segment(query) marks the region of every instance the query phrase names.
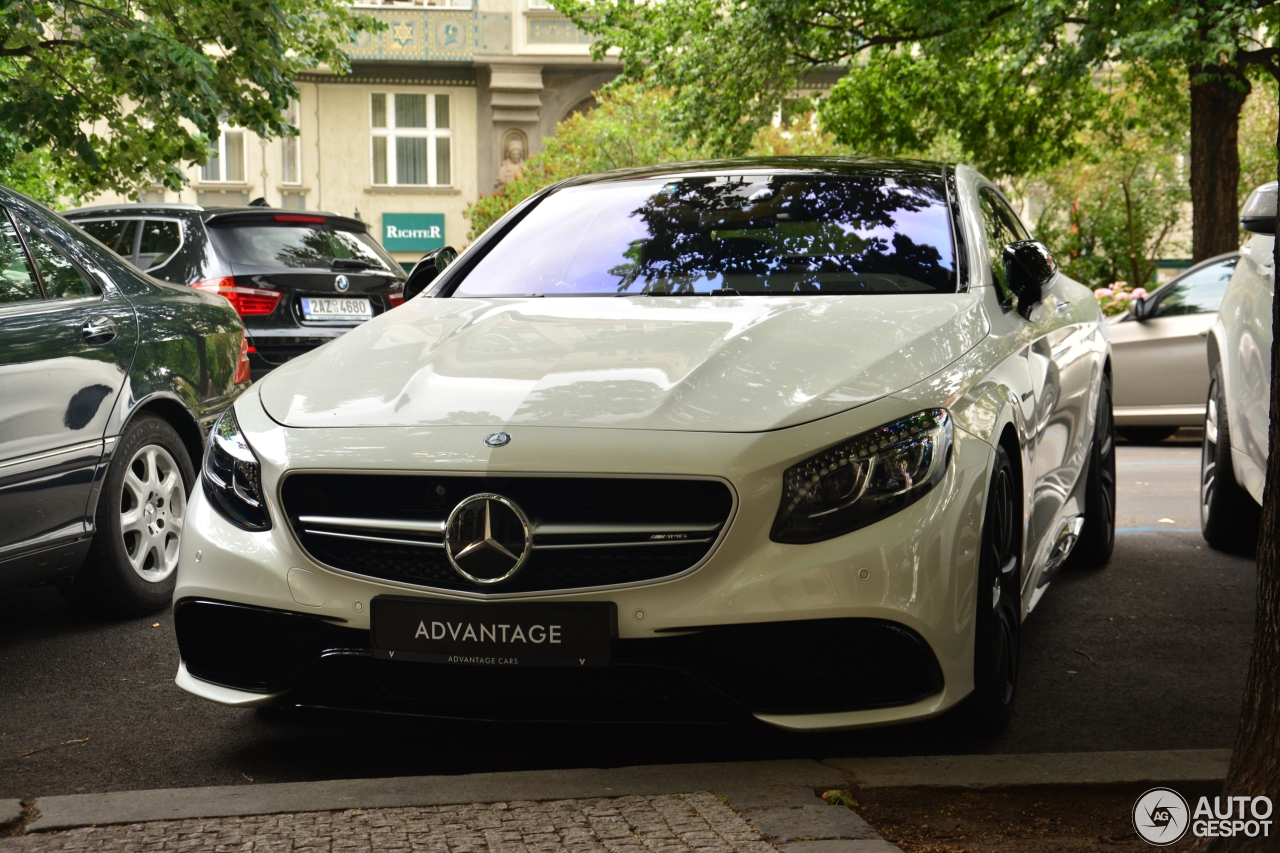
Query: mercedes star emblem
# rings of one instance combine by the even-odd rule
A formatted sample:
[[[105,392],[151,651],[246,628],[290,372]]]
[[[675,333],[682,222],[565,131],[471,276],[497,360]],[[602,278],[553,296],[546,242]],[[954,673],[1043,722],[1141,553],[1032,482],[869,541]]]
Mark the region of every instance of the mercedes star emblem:
[[[511,441],[511,435],[505,432],[497,432],[489,435],[484,439],[484,444],[489,447],[494,448],[505,446]]]
[[[337,291],[342,292],[346,292],[349,288],[350,285],[348,276],[339,274],[334,281],[334,285]]]
[[[459,575],[474,583],[486,585],[499,583],[515,576],[525,562],[532,549],[532,536],[527,517],[512,501],[495,494],[478,494],[465,499],[454,508],[447,520],[444,541],[446,556]]]

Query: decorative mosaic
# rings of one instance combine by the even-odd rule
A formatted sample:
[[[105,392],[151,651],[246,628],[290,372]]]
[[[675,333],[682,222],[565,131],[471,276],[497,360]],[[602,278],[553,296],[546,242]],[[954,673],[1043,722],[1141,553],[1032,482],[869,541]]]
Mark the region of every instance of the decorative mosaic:
[[[356,60],[419,61],[471,61],[475,52],[476,36],[475,13],[471,10],[437,9],[377,9],[364,12],[386,24],[388,28],[378,33],[362,33],[347,53]]]

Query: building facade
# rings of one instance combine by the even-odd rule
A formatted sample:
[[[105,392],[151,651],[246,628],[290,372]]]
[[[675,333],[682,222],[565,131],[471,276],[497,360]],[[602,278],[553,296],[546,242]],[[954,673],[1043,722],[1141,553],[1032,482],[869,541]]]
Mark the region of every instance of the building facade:
[[[237,127],[224,128],[206,166],[189,169],[190,185],[179,193],[156,188],[146,200],[240,206],[260,197],[273,207],[330,211],[363,219],[397,259],[407,263],[442,245],[464,246],[469,225],[463,209],[522,167],[524,157],[537,152],[562,119],[593,106],[593,94],[617,73],[615,62],[591,62],[588,37],[543,0],[362,0],[356,8],[387,24],[381,33],[365,34],[351,49],[351,73],[340,76],[321,70],[298,79],[299,101],[289,107],[288,119],[300,131],[297,137],[267,141]],[[117,196],[103,196],[96,203],[123,201]]]

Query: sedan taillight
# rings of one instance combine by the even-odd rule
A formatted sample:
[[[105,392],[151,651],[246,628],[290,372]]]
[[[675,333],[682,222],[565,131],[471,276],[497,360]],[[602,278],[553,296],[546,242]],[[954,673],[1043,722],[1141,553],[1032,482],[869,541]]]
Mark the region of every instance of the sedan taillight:
[[[404,295],[402,291],[392,291],[388,293],[388,299],[392,308],[398,307],[404,303]]]
[[[237,286],[233,277],[204,280],[196,283],[191,287],[225,297],[241,317],[270,315],[276,308],[282,295],[279,291]]]
[[[250,348],[247,342],[247,336],[242,336],[238,361],[234,380],[234,384],[238,384],[251,381],[251,367],[249,357]]]

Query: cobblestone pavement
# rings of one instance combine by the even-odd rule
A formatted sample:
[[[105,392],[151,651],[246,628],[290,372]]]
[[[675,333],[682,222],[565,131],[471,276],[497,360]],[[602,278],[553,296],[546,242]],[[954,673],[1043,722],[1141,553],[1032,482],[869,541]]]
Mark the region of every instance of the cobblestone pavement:
[[[182,851],[186,853],[357,853],[361,851],[467,853],[596,853],[672,853],[738,851],[742,853],[775,853],[775,848],[730,808],[710,793],[677,795],[382,809],[172,821],[89,828],[0,839],[0,852],[89,851],[96,853],[149,853],[153,851]]]

